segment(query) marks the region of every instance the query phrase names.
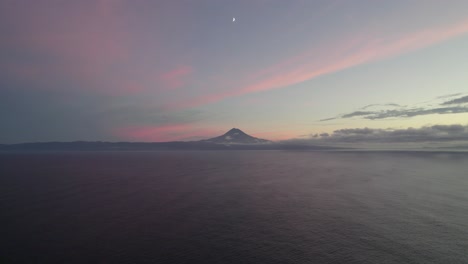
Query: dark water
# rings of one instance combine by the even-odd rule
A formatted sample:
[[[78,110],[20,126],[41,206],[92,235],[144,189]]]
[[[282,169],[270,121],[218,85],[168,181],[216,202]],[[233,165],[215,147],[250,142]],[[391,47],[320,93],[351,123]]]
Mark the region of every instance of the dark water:
[[[468,153],[419,153],[242,151],[189,152],[153,152],[5,154],[0,154],[0,263],[468,263]]]

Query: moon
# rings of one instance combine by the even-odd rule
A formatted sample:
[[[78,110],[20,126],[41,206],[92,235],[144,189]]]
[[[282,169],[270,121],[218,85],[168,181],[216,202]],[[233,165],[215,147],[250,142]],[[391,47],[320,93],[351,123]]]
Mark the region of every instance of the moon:
[[[234,18],[233,16],[232,22],[235,22],[236,20],[235,16]]]

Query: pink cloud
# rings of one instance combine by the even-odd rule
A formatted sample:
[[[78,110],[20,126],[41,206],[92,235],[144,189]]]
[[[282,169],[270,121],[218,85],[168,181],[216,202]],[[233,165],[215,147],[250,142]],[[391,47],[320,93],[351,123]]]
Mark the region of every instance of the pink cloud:
[[[340,42],[343,43],[334,47],[329,46],[308,51],[298,56],[293,57],[277,64],[253,73],[243,79],[230,89],[215,93],[200,96],[187,101],[181,102],[168,106],[168,108],[187,108],[200,106],[216,102],[231,97],[258,92],[281,88],[304,82],[323,75],[336,72],[359,65],[388,58],[426,47],[430,46],[461,35],[468,33],[468,19],[458,23],[443,27],[427,29],[398,37],[377,38],[361,37],[354,37]]]
[[[188,77],[192,72],[192,67],[185,65],[172,70],[168,72],[166,72],[160,75],[160,78],[164,84],[166,86],[172,89],[180,88],[181,87],[185,85]]]
[[[213,129],[199,128],[194,126],[190,124],[167,124],[169,125],[153,126],[132,126],[121,128],[114,130],[114,135],[125,140],[147,141],[158,142],[184,140],[188,138],[199,137],[211,137],[218,134],[221,131],[218,129]]]

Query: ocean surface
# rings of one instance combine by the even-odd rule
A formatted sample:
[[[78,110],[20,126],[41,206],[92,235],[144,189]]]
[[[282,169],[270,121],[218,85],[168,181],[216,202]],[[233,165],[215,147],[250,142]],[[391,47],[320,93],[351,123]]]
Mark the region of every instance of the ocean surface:
[[[0,263],[293,263],[468,263],[468,153],[394,152],[323,152],[291,151],[169,151],[165,152],[78,152],[0,153]]]

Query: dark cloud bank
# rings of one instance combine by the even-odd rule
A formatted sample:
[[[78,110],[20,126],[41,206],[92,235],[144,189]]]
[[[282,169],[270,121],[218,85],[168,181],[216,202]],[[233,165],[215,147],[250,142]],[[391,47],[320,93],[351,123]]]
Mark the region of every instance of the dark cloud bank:
[[[427,126],[419,128],[391,129],[354,128],[335,130],[332,134],[324,133],[311,135],[306,138],[286,140],[284,143],[300,145],[305,146],[309,145],[320,146],[345,147],[363,149],[402,149],[429,149],[438,150],[436,149],[468,150],[468,125],[455,124],[453,125],[439,125]]]
[[[305,139],[308,140],[330,142],[348,142],[352,143],[357,142],[408,142],[437,142],[460,141],[468,141],[468,125],[463,125],[458,124],[454,125],[437,125],[418,128],[396,129],[383,129],[361,128],[356,128],[335,130],[332,134],[325,133],[312,135],[310,139]]]

